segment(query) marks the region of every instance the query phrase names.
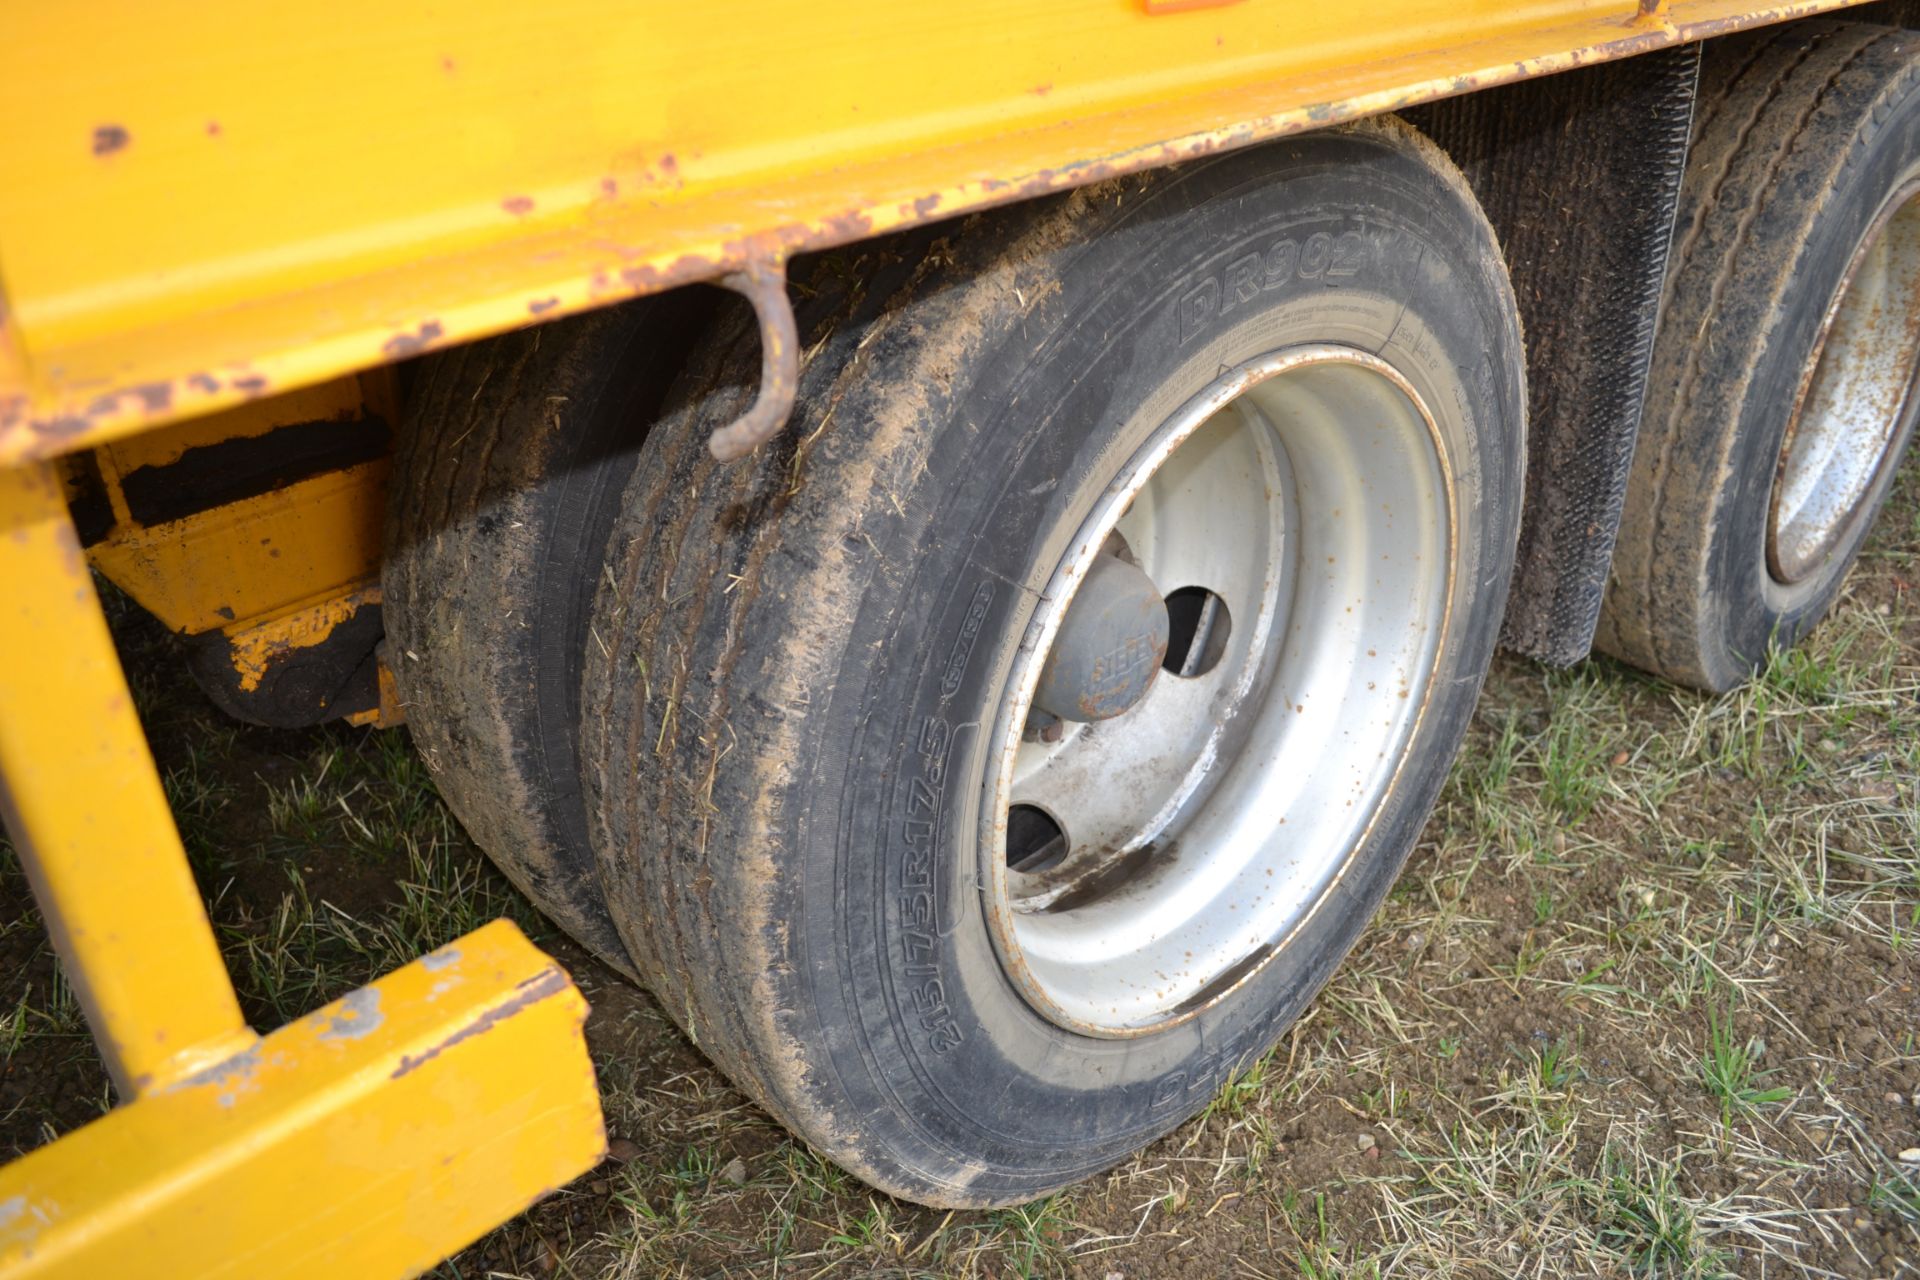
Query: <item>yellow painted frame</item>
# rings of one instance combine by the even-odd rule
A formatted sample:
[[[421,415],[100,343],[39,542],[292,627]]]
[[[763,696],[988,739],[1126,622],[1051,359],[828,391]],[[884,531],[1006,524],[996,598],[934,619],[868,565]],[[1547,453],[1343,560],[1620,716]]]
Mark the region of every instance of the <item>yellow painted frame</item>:
[[[262,1276],[369,1279],[418,1274],[598,1161],[605,1150],[593,1074],[579,1030],[587,1007],[564,973],[505,921],[497,921],[256,1042],[245,1052],[124,1107],[0,1169],[0,1272],[13,1280],[137,1280],[142,1277],[254,1280]]]
[[[0,812],[123,1105],[112,1113],[0,1169],[0,1275],[85,1280],[103,1276],[395,1276],[417,1273],[599,1161],[605,1149],[598,1095],[582,1032],[587,1006],[563,970],[499,920],[284,1029],[259,1037],[244,1022],[140,727],[52,464],[0,469]]]
[[[174,632],[191,637],[219,629],[235,636],[270,620],[314,610],[355,591],[377,590],[388,459],[382,457],[301,478],[284,486],[151,526],[140,523],[121,487],[128,476],[174,463],[191,450],[239,438],[266,436],[286,424],[340,421],[371,415],[390,425],[398,419],[397,397],[384,373],[337,379],[141,433],[99,447],[93,458],[114,521],[103,538],[87,550],[94,567]]]
[[[804,7],[757,0],[556,0],[538,5],[380,0],[175,6],[129,0],[13,6],[0,50],[0,116],[12,122],[0,152],[0,465],[92,445],[162,422],[538,320],[878,232],[1418,102],[1840,6],[1852,0],[1384,0],[1363,10],[1302,0],[1170,5],[1134,0],[976,0],[964,6],[853,0]]]
[[[57,478],[48,464],[0,470],[0,581],[7,585],[0,629],[0,810],[60,957],[121,1098],[151,1095],[247,1047],[255,1039],[244,1023],[146,743]]]

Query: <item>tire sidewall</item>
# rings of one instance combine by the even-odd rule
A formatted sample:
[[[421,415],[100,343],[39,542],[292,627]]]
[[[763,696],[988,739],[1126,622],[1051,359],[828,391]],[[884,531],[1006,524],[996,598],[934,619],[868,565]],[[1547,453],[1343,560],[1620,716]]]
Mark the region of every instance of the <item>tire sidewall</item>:
[[[1766,550],[1772,498],[1780,454],[1802,397],[1808,369],[1823,338],[1827,317],[1858,249],[1890,195],[1920,171],[1920,94],[1909,92],[1895,104],[1883,126],[1864,142],[1859,160],[1849,166],[1815,216],[1799,254],[1775,296],[1780,299],[1774,324],[1762,326],[1763,338],[1724,467],[1728,479],[1716,502],[1700,601],[1700,646],[1713,688],[1737,685],[1765,660],[1770,646],[1789,647],[1803,638],[1830,609],[1891,488],[1912,429],[1912,399],[1907,404],[1894,444],[1825,561],[1793,585],[1779,582],[1768,567]]]
[[[794,787],[793,844],[800,868],[782,905],[792,923],[790,988],[794,1044],[821,1046],[808,1075],[861,1123],[839,1156],[888,1186],[954,1204],[1022,1199],[1109,1165],[1202,1105],[1224,1075],[1263,1052],[1332,973],[1389,887],[1433,802],[1470,715],[1501,618],[1520,512],[1524,394],[1511,297],[1492,237],[1461,185],[1446,183],[1409,131],[1376,127],[1315,136],[1133,183],[1047,253],[1060,286],[1030,308],[1021,333],[985,343],[954,375],[952,428],[933,435],[920,487],[885,501],[935,507],[919,545],[893,547],[854,611],[843,678],[814,717],[810,763]],[[1456,550],[1448,632],[1400,777],[1345,872],[1275,958],[1215,1005],[1169,1029],[1124,1039],[1092,1039],[1049,1024],[1021,999],[1002,971],[982,915],[977,854],[989,740],[1013,659],[1038,595],[1101,485],[1149,432],[1226,367],[1285,345],[1329,340],[1376,352],[1412,382],[1435,415],[1452,471]],[[1344,272],[1327,273],[1342,243]]]

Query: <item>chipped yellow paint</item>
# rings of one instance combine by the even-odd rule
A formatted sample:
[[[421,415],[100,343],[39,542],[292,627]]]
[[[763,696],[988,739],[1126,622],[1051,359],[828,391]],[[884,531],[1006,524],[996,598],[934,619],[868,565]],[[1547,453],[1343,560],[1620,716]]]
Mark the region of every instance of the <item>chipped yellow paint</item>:
[[[371,583],[256,624],[226,628],[232,662],[239,677],[239,688],[244,692],[256,691],[272,665],[294,651],[324,642],[337,626],[351,619],[361,607],[379,605],[381,596],[378,583]]]
[[[101,1277],[178,1276],[239,1280],[263,1276],[376,1279],[417,1274],[599,1161],[605,1145],[595,1080],[581,1030],[587,1005],[564,972],[505,920],[490,924],[167,1088],[158,1091],[0,1169],[0,1273],[12,1280],[97,1280]]]
[[[275,5],[71,0],[13,7],[0,49],[0,112],[10,123],[0,171],[0,463],[57,453],[419,352],[805,250],[1410,104],[1841,6],[1850,0],[1755,4],[1732,0],[1391,0],[1366,7],[1267,0],[1157,14],[1125,0],[979,0],[964,6],[849,0],[835,5],[777,6],[758,0],[552,0],[548,3],[307,0]]]

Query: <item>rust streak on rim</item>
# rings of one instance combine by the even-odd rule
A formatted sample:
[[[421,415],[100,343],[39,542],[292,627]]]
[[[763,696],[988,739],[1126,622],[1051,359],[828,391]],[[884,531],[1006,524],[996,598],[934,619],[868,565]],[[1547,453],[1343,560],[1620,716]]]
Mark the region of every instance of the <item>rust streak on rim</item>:
[[[1863,235],[1830,301],[1800,379],[1776,461],[1769,501],[1765,544],[1766,566],[1774,582],[1792,589],[1812,576],[1855,528],[1880,475],[1913,424],[1915,371],[1920,368],[1920,177],[1911,176],[1888,196]]]

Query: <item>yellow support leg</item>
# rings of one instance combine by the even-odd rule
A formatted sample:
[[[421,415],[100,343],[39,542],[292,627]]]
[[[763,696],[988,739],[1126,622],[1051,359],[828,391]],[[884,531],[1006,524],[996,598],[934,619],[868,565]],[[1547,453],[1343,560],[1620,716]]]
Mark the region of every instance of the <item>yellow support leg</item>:
[[[123,1101],[151,1093],[252,1044],[191,874],[57,480],[49,465],[0,470],[0,784],[0,808],[62,962]]]
[[[565,973],[506,921],[496,921],[287,1027],[258,1038],[245,1026],[166,804],[55,478],[46,466],[0,470],[0,807],[60,956],[127,1105],[0,1170],[0,1280],[137,1280],[142,1277],[394,1277],[418,1273],[600,1160],[605,1143],[595,1082],[582,1031],[587,1006]]]

